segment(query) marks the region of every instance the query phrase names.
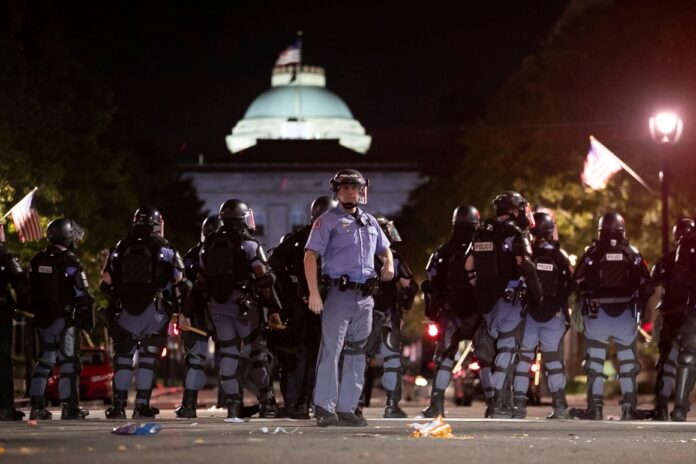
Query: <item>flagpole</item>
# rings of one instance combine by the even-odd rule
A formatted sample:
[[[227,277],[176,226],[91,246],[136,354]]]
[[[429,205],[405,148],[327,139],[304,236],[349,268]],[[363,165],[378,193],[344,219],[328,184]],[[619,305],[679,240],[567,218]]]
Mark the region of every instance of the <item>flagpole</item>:
[[[299,30],[297,33],[298,38],[297,43],[299,51],[299,61],[295,75],[296,81],[301,72],[302,66],[302,39],[303,31]],[[298,121],[303,121],[304,119],[302,112],[302,105],[301,88],[301,84],[296,90],[295,94],[296,98]]]
[[[7,218],[11,213],[12,215],[12,211],[17,204],[18,204],[25,199],[25,198],[38,190],[38,187],[34,187],[34,189],[28,193],[10,209],[0,220],[1,221],[2,221]]]
[[[590,141],[593,141],[599,144],[609,151],[615,157],[618,164],[626,171],[650,193],[656,196],[656,192],[651,188],[648,185],[639,175],[624,162],[612,151],[607,149],[604,145],[591,135],[590,136]]]

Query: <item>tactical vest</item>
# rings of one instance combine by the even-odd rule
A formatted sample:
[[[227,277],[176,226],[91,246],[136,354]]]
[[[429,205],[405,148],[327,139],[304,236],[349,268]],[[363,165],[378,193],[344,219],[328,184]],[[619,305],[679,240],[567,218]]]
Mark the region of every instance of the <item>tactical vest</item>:
[[[551,249],[534,247],[532,259],[535,265],[537,275],[541,284],[544,298],[551,298],[558,295],[563,283],[563,270],[560,262],[558,258],[559,250],[555,247]]]
[[[398,270],[398,255],[393,251],[394,257],[394,262],[395,274],[393,279],[387,282],[380,282],[378,293],[374,297],[374,310],[384,312],[390,311],[396,308],[398,292],[397,283],[399,279]],[[375,257],[374,264],[375,270],[378,276],[381,274],[383,264],[381,260]]]
[[[196,281],[199,269],[199,254],[203,244],[199,243],[189,250],[186,254],[183,259],[186,279],[193,283],[197,282]]]
[[[490,281],[507,281],[519,278],[513,247],[513,243],[516,238],[516,231],[502,223],[495,220],[487,220],[481,228],[476,232],[473,244],[473,250],[477,280]]]
[[[207,288],[210,295],[215,301],[221,304],[227,302],[235,288],[241,282],[250,278],[250,270],[248,260],[242,246],[242,239],[239,235],[224,228],[208,236],[201,250],[201,258],[203,262]]]
[[[465,317],[470,314],[475,308],[475,303],[473,293],[473,289],[468,279],[468,275],[465,266],[465,262],[471,247],[469,243],[465,243],[457,246],[452,253],[443,260],[444,268],[444,296],[448,306],[453,313],[461,317]]]
[[[162,239],[154,236],[146,237],[129,236],[118,244],[113,255],[114,285],[124,308],[128,313],[135,315],[141,314],[159,296],[162,289],[167,285],[171,271],[171,265],[160,260],[159,256],[160,250],[169,244]]]
[[[49,323],[62,315],[66,308],[72,306],[75,302],[74,286],[67,274],[67,268],[71,266],[79,266],[79,262],[72,252],[51,246],[45,250],[40,252],[31,259],[29,272],[31,304],[36,320],[41,325]]]
[[[588,288],[598,296],[630,296],[638,288],[640,278],[635,266],[636,254],[627,243],[614,246],[606,246],[598,245],[592,256],[592,265],[588,266],[587,276]]]

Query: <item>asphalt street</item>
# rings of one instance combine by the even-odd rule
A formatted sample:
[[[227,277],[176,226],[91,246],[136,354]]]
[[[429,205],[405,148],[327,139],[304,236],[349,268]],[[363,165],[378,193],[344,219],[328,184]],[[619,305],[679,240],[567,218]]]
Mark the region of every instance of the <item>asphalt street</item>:
[[[90,416],[85,421],[45,421],[32,426],[26,421],[20,423],[0,423],[0,463],[26,463],[129,462],[156,463],[170,462],[193,463],[203,462],[272,463],[370,463],[441,462],[454,459],[477,460],[488,463],[561,463],[565,460],[593,463],[609,462],[692,463],[696,461],[696,422],[683,423],[642,421],[638,422],[622,422],[615,420],[620,408],[609,404],[604,411],[611,420],[596,422],[574,420],[552,421],[543,418],[549,411],[549,405],[530,407],[529,420],[482,420],[483,405],[477,402],[471,407],[450,407],[446,421],[452,426],[454,439],[410,438],[408,424],[414,422],[421,407],[408,406],[409,420],[381,419],[382,408],[375,407],[366,409],[369,426],[358,428],[342,427],[318,428],[310,421],[252,419],[243,423],[226,423],[224,410],[200,409],[195,420],[176,420],[172,409],[163,410],[156,421],[164,427],[159,434],[151,436],[119,436],[111,433],[112,428],[129,421],[105,421],[102,406],[92,406]],[[56,407],[54,417],[61,415]]]

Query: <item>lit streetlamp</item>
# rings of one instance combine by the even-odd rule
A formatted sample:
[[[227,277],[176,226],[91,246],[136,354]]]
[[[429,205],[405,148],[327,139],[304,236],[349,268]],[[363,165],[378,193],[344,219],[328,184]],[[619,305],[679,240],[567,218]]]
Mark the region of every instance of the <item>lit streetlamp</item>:
[[[667,154],[668,146],[676,144],[679,140],[683,129],[683,121],[676,113],[668,111],[663,111],[650,118],[649,123],[649,127],[651,135],[654,141],[660,145],[661,163],[660,179],[661,183],[662,225],[662,250],[664,256],[669,252],[669,222],[668,205],[669,179],[667,165]]]

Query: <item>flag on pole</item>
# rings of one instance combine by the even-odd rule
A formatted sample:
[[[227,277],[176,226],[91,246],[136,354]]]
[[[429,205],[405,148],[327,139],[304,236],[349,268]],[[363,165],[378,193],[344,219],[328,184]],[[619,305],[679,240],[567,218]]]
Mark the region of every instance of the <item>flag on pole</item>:
[[[283,66],[293,64],[297,64],[301,63],[301,46],[298,38],[298,41],[293,45],[288,47],[281,52],[276,62],[275,66]]]
[[[35,193],[38,189],[36,187],[30,192],[11,209],[5,216],[12,215],[13,221],[21,242],[40,240],[43,236],[39,216],[36,210],[32,205]]]
[[[590,149],[584,163],[584,168],[581,177],[583,183],[594,190],[600,190],[606,188],[607,183],[611,177],[622,169],[621,163],[613,153],[596,139],[590,135]]]

